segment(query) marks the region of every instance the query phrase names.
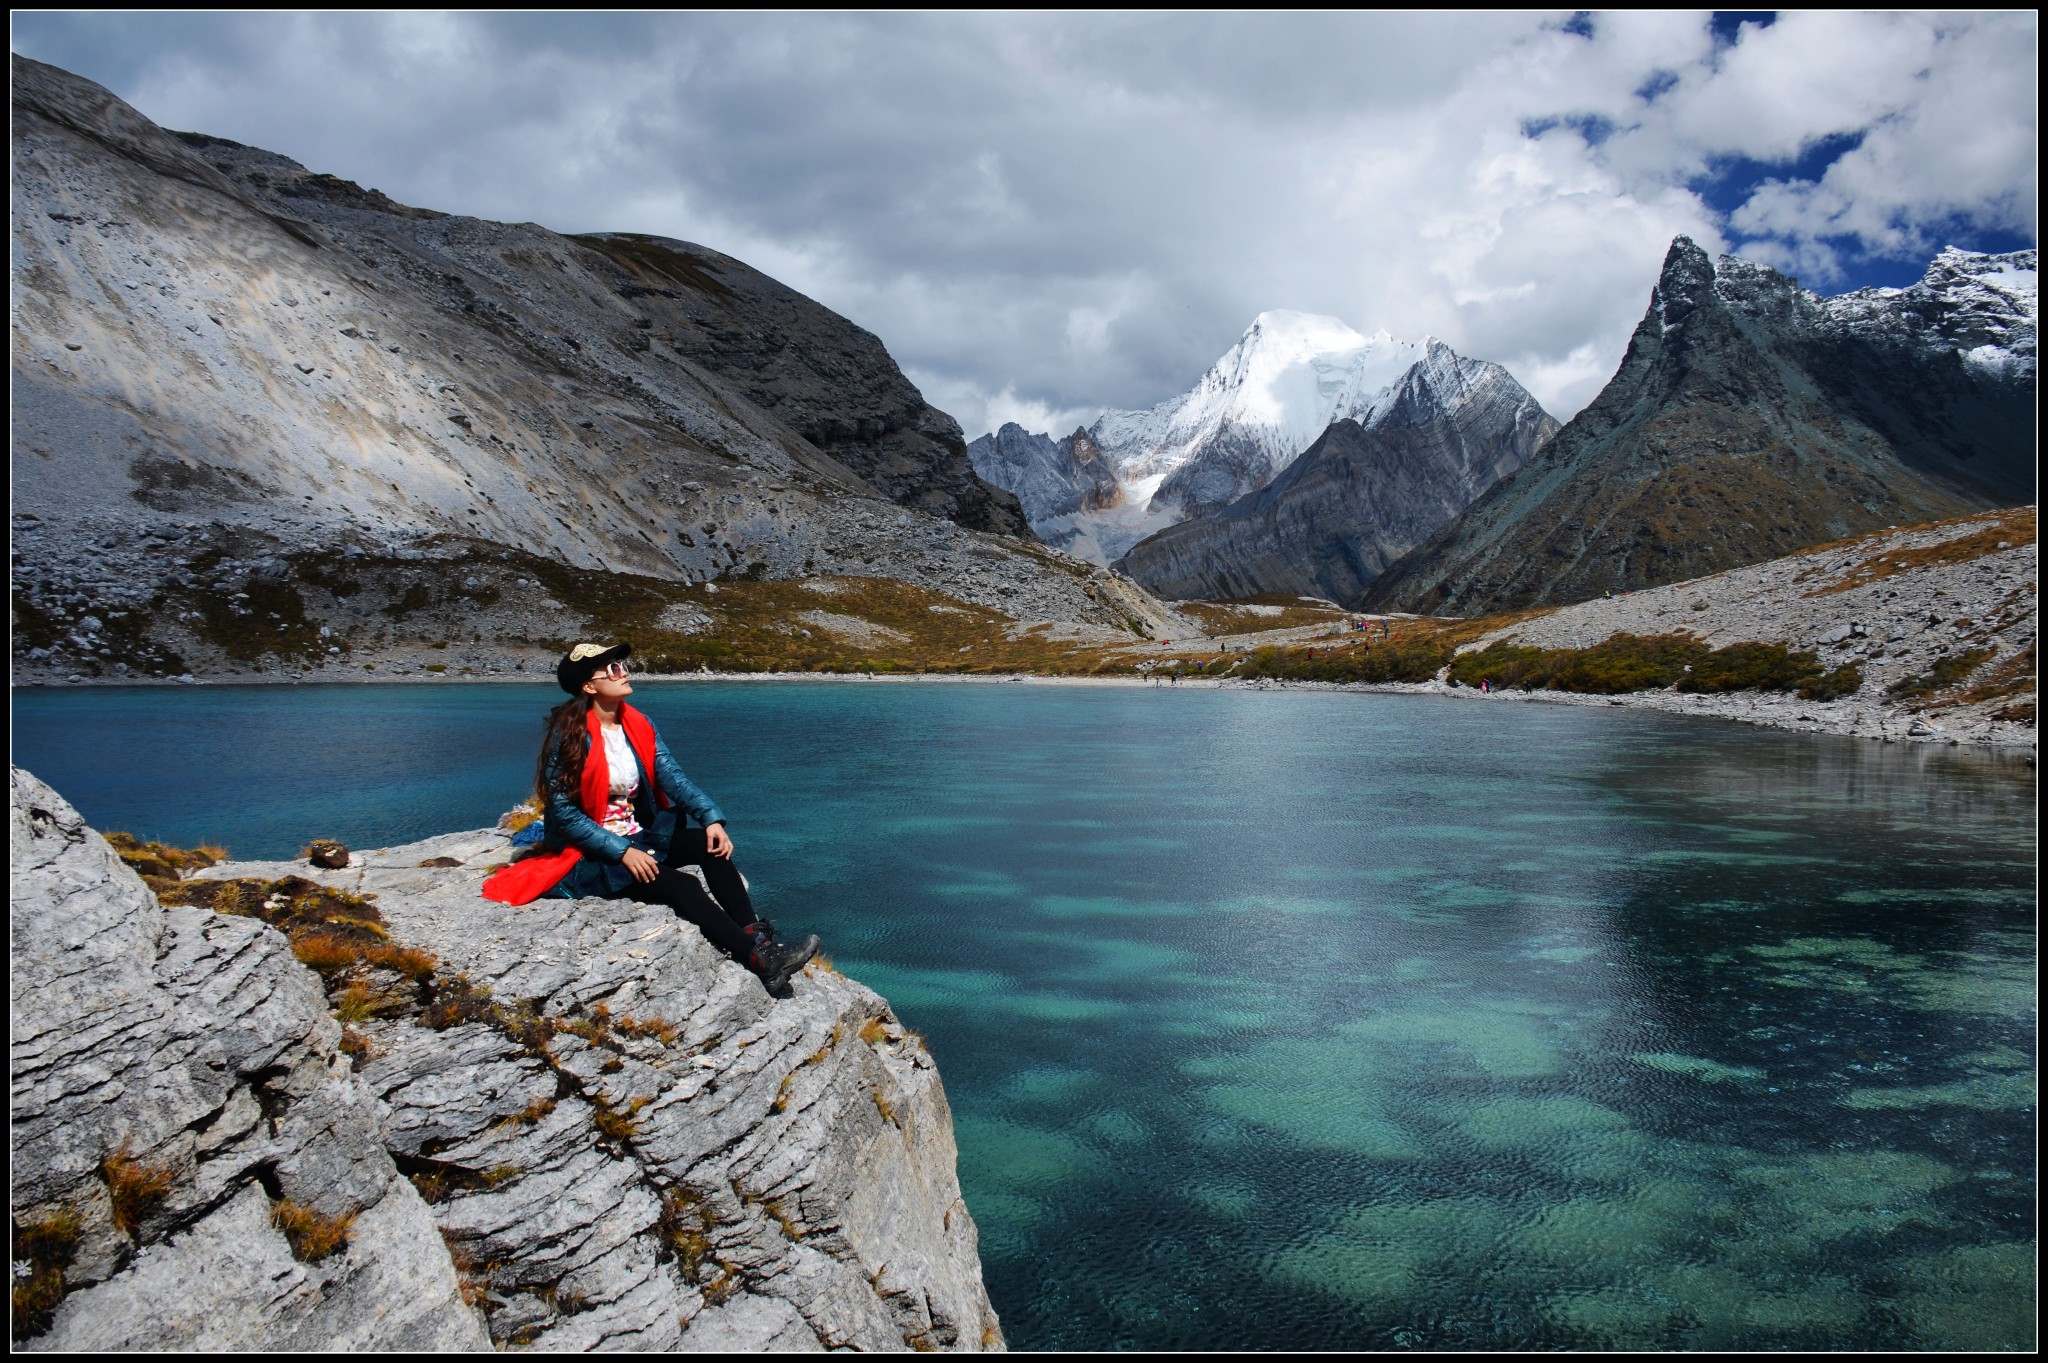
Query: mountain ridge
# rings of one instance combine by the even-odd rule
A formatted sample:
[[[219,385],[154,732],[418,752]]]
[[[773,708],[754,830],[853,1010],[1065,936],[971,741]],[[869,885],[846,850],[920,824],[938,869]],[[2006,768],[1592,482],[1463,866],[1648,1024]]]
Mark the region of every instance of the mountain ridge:
[[[2031,500],[2033,485],[2032,291],[1975,291],[1959,308],[1945,301],[1962,254],[1944,254],[1916,289],[1819,298],[1773,270],[1726,255],[1717,263],[1682,236],[1670,248],[1649,305],[1612,380],[1525,468],[1496,486],[1377,581],[1361,602],[1370,607],[1470,614],[1570,601],[1698,576],[1887,525],[1929,521]],[[1987,268],[2032,276],[2035,252],[1975,258]],[[1980,352],[1992,330],[2011,343],[2010,362]],[[1978,359],[1967,361],[1951,337],[1977,340]]]
[[[1010,424],[969,444],[968,455],[984,478],[1021,493],[1034,531],[1048,543],[1094,562],[1114,563],[1142,539],[1178,524],[1218,513],[1275,480],[1336,421],[1351,419],[1369,428],[1385,420],[1407,373],[1450,349],[1435,338],[1401,341],[1384,330],[1368,336],[1333,317],[1283,310],[1263,311],[1190,389],[1142,411],[1111,410],[1061,441]],[[1102,471],[1104,463],[1116,486],[1112,493]]]

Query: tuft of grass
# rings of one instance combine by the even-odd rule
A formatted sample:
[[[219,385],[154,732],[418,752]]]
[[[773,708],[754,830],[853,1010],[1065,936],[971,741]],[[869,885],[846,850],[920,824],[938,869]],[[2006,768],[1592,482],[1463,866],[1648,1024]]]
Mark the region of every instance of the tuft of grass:
[[[436,977],[430,986],[431,999],[419,1018],[420,1024],[434,1030],[444,1030],[467,1023],[489,1023],[495,1021],[494,1010],[499,1007],[492,999],[488,985],[480,985],[460,973],[445,977]]]
[[[368,1036],[348,1025],[345,1018],[339,1049],[350,1057],[353,1070],[360,1071],[371,1061],[377,1058],[381,1053]]]
[[[612,1019],[612,1027],[618,1034],[629,1038],[657,1040],[664,1045],[674,1045],[682,1034],[679,1025],[662,1018],[638,1019],[625,1015],[620,1015]]]
[[[117,1227],[132,1240],[137,1238],[140,1225],[169,1195],[176,1185],[176,1170],[166,1165],[146,1160],[134,1154],[129,1140],[124,1139],[118,1148],[103,1158],[100,1171],[109,1191],[112,1217]]]
[[[45,1332],[68,1289],[65,1276],[82,1238],[82,1219],[73,1208],[63,1207],[42,1216],[11,1219],[12,1305],[12,1333],[17,1343]]]
[[[361,958],[360,945],[339,934],[313,929],[294,936],[291,941],[292,951],[299,961],[323,976],[330,976],[353,968]]]
[[[120,859],[147,880],[180,880],[193,871],[214,865],[226,859],[226,849],[215,845],[206,845],[190,849],[176,848],[158,841],[144,842],[125,832],[113,831],[103,835]]]
[[[346,1248],[355,1218],[353,1213],[337,1217],[328,1217],[289,1199],[281,1199],[273,1205],[270,1216],[272,1224],[285,1235],[294,1257],[303,1262],[318,1262]]]
[[[796,1073],[792,1071],[781,1080],[774,1098],[771,1103],[771,1112],[778,1114],[786,1112]]]
[[[900,1128],[902,1124],[898,1114],[878,1088],[869,1088],[869,1095],[885,1121],[892,1125]]]
[[[344,1048],[350,1031],[346,1024],[368,1021],[385,1002],[384,998],[366,982],[358,979],[350,981],[333,1000],[335,1017],[344,1023]]]
[[[489,1270],[479,1266],[463,1245],[452,1237],[446,1228],[441,1228],[440,1232],[456,1274],[460,1296],[465,1304],[473,1308],[482,1307],[490,1291]]]
[[[760,1200],[759,1204],[777,1223],[786,1239],[793,1243],[801,1242],[804,1238],[804,1231],[800,1222],[789,1210],[786,1199],[772,1198]]]
[[[662,1210],[658,1224],[662,1238],[679,1260],[685,1282],[693,1282],[711,1249],[710,1231],[718,1224],[703,1197],[679,1185],[662,1194]]]
[[[550,1098],[542,1098],[534,1101],[519,1112],[501,1120],[497,1125],[531,1125],[539,1122],[555,1110],[557,1102]]]
[[[858,1033],[859,1039],[871,1046],[881,1046],[886,1039],[884,1023],[880,1017],[871,1017],[864,1022]]]
[[[390,971],[418,982],[429,979],[438,967],[438,958],[431,953],[419,949],[377,944],[363,949],[361,959],[372,966]]]
[[[651,1100],[645,1097],[633,1098],[623,1111],[614,1107],[599,1096],[590,1094],[590,1101],[595,1111],[594,1123],[605,1136],[616,1141],[627,1142],[638,1133],[637,1112]]]

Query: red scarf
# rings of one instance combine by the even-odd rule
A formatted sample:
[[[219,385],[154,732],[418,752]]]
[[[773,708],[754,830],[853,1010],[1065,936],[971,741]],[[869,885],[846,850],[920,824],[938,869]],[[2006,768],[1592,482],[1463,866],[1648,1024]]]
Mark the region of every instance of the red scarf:
[[[484,883],[483,897],[511,905],[526,905],[559,883],[584,856],[580,848],[568,847],[554,853],[535,855],[514,863],[495,873]],[[590,708],[587,719],[590,742],[579,790],[579,801],[582,811],[600,823],[606,812],[611,785],[597,707]],[[647,779],[653,781],[655,732],[650,722],[636,709],[621,702],[620,723]],[[655,781],[657,808],[666,809],[671,803]]]

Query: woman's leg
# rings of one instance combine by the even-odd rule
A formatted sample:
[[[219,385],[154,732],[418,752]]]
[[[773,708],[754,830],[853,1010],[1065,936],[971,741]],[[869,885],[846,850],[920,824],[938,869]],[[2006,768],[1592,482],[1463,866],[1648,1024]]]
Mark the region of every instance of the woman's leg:
[[[703,873],[715,899],[742,929],[758,918],[743,880],[731,857],[715,857],[708,854],[706,830],[700,828],[678,827],[674,833],[664,867],[696,866]]]
[[[706,893],[703,886],[688,872],[665,865],[652,882],[636,882],[623,892],[623,897],[641,902],[667,905],[684,918],[698,927],[712,944],[736,959],[746,962],[752,949],[752,944],[743,927]]]

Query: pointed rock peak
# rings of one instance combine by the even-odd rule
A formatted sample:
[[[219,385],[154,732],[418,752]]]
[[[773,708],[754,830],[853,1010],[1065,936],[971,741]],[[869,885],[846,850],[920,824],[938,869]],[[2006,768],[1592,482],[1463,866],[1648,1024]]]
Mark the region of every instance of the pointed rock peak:
[[[1688,237],[1680,235],[1674,239],[1667,253],[1653,299],[1653,304],[1668,327],[1682,324],[1711,296],[1715,277],[1714,267],[1708,254]]]
[[[1713,277],[1713,265],[1708,253],[1687,236],[1680,235],[1673,239],[1660,271],[1660,285],[1668,282],[1691,281],[1703,278],[1710,283]]]

